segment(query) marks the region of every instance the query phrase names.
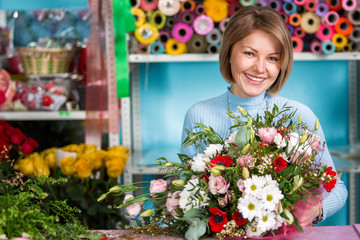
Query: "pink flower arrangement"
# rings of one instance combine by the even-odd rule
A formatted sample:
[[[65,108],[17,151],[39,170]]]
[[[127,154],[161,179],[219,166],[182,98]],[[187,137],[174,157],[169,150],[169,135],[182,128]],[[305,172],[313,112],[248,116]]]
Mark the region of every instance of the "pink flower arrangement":
[[[258,134],[260,138],[261,141],[265,143],[272,144],[276,135],[277,135],[278,131],[273,127],[263,127],[258,129]]]

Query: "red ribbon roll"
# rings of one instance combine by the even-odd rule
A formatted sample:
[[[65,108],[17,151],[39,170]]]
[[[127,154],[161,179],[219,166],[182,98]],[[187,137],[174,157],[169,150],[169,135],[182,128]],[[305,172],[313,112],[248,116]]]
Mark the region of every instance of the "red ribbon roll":
[[[304,38],[306,34],[304,30],[299,26],[300,27],[296,27],[294,31],[294,36],[301,38]]]
[[[158,0],[141,0],[141,1],[140,5],[143,10],[147,11],[151,10],[155,10],[157,8],[158,4]]]
[[[242,8],[242,4],[241,6],[240,1],[232,1],[234,2],[230,2],[228,6],[228,13],[229,17],[230,17],[237,11]]]
[[[314,12],[317,8],[318,4],[317,0],[308,0],[305,5],[305,9],[308,11]]]
[[[298,37],[292,36],[294,37],[291,37],[293,48],[293,52],[302,52],[304,44],[302,39]]]
[[[341,0],[326,0],[327,4],[328,5],[330,10],[335,11],[337,11],[341,9],[342,7]]]
[[[307,0],[294,0],[294,3],[298,5],[302,5],[306,4]]]
[[[334,27],[336,32],[340,34],[340,35],[349,36],[353,29],[353,26],[349,19],[348,19],[344,17],[340,17],[339,21],[336,23]]]

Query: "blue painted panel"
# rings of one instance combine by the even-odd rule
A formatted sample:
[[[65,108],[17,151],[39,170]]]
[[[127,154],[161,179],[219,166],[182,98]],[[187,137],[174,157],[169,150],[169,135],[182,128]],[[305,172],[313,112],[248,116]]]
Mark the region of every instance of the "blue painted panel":
[[[87,8],[88,4],[87,0],[0,0],[0,9],[3,10],[28,10],[41,9],[62,8],[70,8],[74,9]]]

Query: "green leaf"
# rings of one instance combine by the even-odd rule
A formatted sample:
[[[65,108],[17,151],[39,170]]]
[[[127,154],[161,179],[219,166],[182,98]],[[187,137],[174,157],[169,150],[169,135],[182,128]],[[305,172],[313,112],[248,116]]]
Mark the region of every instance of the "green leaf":
[[[200,218],[204,216],[207,212],[205,209],[201,208],[193,208],[195,209],[191,209],[186,212],[185,211],[184,218]]]
[[[246,125],[242,126],[241,126],[238,131],[235,137],[235,141],[245,145],[250,139],[250,132]]]
[[[190,225],[188,229],[185,234],[185,238],[188,240],[197,240],[206,233],[207,223],[198,219],[194,219]]]
[[[91,216],[95,216],[97,214],[98,210],[98,206],[97,205],[93,205],[91,206],[87,209],[87,213]]]

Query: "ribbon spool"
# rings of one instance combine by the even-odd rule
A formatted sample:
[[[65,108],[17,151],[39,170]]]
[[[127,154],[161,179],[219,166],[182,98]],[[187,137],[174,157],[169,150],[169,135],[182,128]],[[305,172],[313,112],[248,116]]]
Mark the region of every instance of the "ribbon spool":
[[[170,38],[170,34],[167,30],[163,29],[161,30],[160,30],[158,38],[158,42],[159,42],[164,45],[166,44],[166,43]]]
[[[234,2],[230,2],[228,6],[228,14],[230,18],[233,14],[234,15],[235,12],[242,8],[242,7],[239,1],[232,1]]]
[[[131,3],[131,8],[139,8],[140,6],[141,1],[139,0],[132,0],[130,1]]]
[[[145,13],[144,12],[144,11],[139,8],[132,8],[131,11],[134,17],[135,21],[136,28],[137,27],[138,27],[145,23],[146,17]]]
[[[319,2],[315,11],[316,14],[321,17],[324,17],[329,10],[329,9],[328,5],[324,2]]]
[[[330,11],[324,16],[323,20],[325,24],[330,25],[334,25],[339,21],[339,17],[340,18],[338,13],[334,11]]]
[[[140,26],[135,30],[134,34],[136,39],[141,43],[146,44],[150,44],[156,40],[157,40],[158,36],[159,33],[157,28],[151,24],[149,23],[144,23],[144,24]]]
[[[297,8],[297,13],[302,14],[304,13],[306,9],[305,9],[304,5],[298,5]]]
[[[313,34],[316,33],[321,24],[321,18],[318,16],[313,12],[305,12],[302,16],[301,25],[300,25],[304,30],[305,32],[309,34]]]
[[[282,18],[287,25],[289,22],[289,15],[288,15],[283,11],[281,10],[279,13]]]
[[[146,54],[148,53],[148,49],[149,45],[140,43],[137,45],[137,48],[136,53],[139,54]]]
[[[227,2],[223,0],[205,0],[203,3],[206,13],[213,21],[217,23],[226,18],[227,16],[228,18],[228,2]]]
[[[360,51],[360,43],[358,42],[351,42],[351,45],[352,51],[356,52]]]
[[[360,8],[357,8],[352,11],[348,13],[348,18],[353,25],[360,25]]]
[[[219,47],[217,44],[209,44],[207,48],[207,53],[214,54],[219,53],[220,48]]]
[[[175,24],[175,20],[174,17],[167,17],[166,24],[165,24],[167,28],[172,29],[173,28]]]
[[[354,27],[349,37],[352,40],[350,41],[356,42],[360,42],[360,27]]]
[[[301,38],[293,36],[294,37],[291,37],[293,48],[293,52],[302,52],[304,45],[303,40]]]
[[[322,49],[321,42],[317,40],[312,40],[314,41],[311,41],[310,45],[310,49],[312,53],[316,54],[320,54],[322,53]]]
[[[184,43],[188,42],[191,38],[193,34],[193,30],[189,25],[182,23],[176,23],[171,32],[172,37],[178,41]]]
[[[349,43],[347,44],[341,49],[340,50],[340,51],[345,52],[352,52],[352,45],[353,44]]]
[[[322,51],[323,53],[328,55],[334,53],[336,49],[336,48],[333,42],[331,41],[324,41],[326,42],[322,42]]]
[[[255,2],[255,0],[240,0],[241,5],[244,6],[250,6],[254,4]]]
[[[286,14],[291,15],[296,13],[297,11],[297,7],[294,2],[285,2],[282,7]]]
[[[317,0],[307,0],[306,5],[305,3],[305,8],[307,11],[314,12],[317,8],[317,4],[318,6]]]
[[[256,0],[255,4],[253,5],[260,6],[268,6],[268,1],[266,0]]]
[[[294,35],[295,27],[289,24],[287,24],[287,26],[290,32],[290,35],[293,36]]]
[[[291,25],[296,27],[299,26],[300,26],[301,22],[301,18],[302,18],[300,14],[296,13],[295,13],[289,16],[289,24],[291,24]]]
[[[348,43],[348,39],[344,36],[337,33],[335,33],[332,39],[332,41],[334,44],[336,48],[341,49]]]
[[[193,0],[185,0],[187,1],[182,1],[180,4],[180,10],[182,11],[187,10],[191,10],[192,12],[195,8],[196,4]]]
[[[342,35],[347,36],[352,32],[353,27],[352,23],[348,19],[344,17],[340,17],[339,21],[335,24],[334,28],[336,32]]]
[[[226,25],[230,19],[231,18],[226,18],[224,19],[219,23],[219,27],[220,31],[224,32]]]
[[[205,53],[207,52],[207,48],[209,44],[207,43],[206,38],[206,37],[201,35],[195,34],[193,34],[193,37],[186,43],[187,47],[189,53]]]
[[[194,11],[196,15],[201,15],[206,13],[205,10],[205,9],[203,5],[199,4],[198,6],[197,4],[194,10]]]
[[[158,6],[158,0],[141,0],[140,5],[142,10],[143,9],[144,11],[155,10]]]
[[[165,52],[171,55],[179,55],[187,52],[187,48],[185,43],[180,42],[173,38],[172,38],[168,40],[165,46]]]
[[[342,0],[342,7],[345,11],[349,12],[354,10],[356,9],[358,5],[358,1],[356,0]]]
[[[317,31],[316,33],[316,37],[322,41],[330,41],[335,33],[334,27],[332,26],[325,25],[321,25]]]
[[[193,22],[193,28],[196,33],[200,35],[206,35],[211,32],[214,27],[214,23],[212,19],[206,15],[199,15],[201,16],[197,16]]]
[[[300,38],[304,38],[306,34],[304,30],[300,27],[296,27],[294,31],[294,34],[293,35]]]
[[[167,16],[173,16],[179,12],[180,10],[180,2],[177,0],[159,0],[158,5],[158,9]]]
[[[330,10],[335,11],[337,11],[341,9],[342,7],[341,0],[326,0],[326,2]]]
[[[282,4],[281,0],[271,0],[269,1],[268,2],[268,6],[278,12],[282,9]]]
[[[220,43],[222,35],[221,34],[220,30],[218,28],[214,28],[211,32],[206,35],[206,41],[210,44],[216,44]]]
[[[150,24],[151,24],[157,28],[157,29],[161,29],[165,26],[166,22],[166,16],[160,11],[154,11],[151,15],[149,19]]]
[[[184,23],[190,25],[191,25],[196,17],[196,15],[194,11],[188,10],[183,10],[185,11],[181,11],[177,14],[176,14],[174,18],[175,18],[176,22],[179,22]]]
[[[153,54],[163,54],[164,52],[164,46],[160,43],[157,41],[153,42],[150,46],[150,53]]]
[[[297,5],[305,5],[307,1],[308,0],[294,0],[294,3]]]

